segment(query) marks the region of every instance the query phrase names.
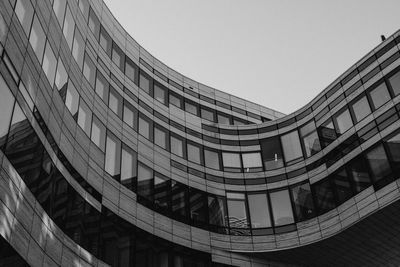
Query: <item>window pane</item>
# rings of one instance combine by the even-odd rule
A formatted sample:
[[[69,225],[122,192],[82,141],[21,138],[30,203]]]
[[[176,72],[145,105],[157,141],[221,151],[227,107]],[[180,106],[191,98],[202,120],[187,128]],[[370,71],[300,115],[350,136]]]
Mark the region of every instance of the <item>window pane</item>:
[[[47,42],[43,60],[42,64],[42,68],[52,88],[54,82],[55,74],[55,67],[57,63],[56,58],[50,46],[49,42]]]
[[[133,82],[137,85],[138,83],[138,67],[127,57],[126,56],[125,67],[125,75]]]
[[[303,221],[311,218],[315,216],[316,212],[315,212],[313,200],[310,185],[307,181],[307,183],[301,184],[293,187],[291,190],[296,217],[298,221]]]
[[[335,190],[337,198],[340,204],[351,198],[353,194],[351,186],[348,175],[346,171],[347,170],[342,170],[333,174],[330,178],[332,180]]]
[[[375,182],[380,180],[388,176],[392,173],[391,170],[388,159],[386,155],[385,151],[382,145],[380,145],[374,148],[366,154],[366,158],[369,164],[372,173],[372,177]]]
[[[1,75],[0,76],[0,107],[1,105],[0,114],[0,145],[3,145],[5,141],[6,134],[7,134],[11,118],[14,101],[14,98],[9,89],[7,85]]]
[[[306,157],[309,157],[315,154],[321,150],[321,146],[319,140],[314,121],[311,121],[311,122],[307,124],[300,129],[300,134],[303,142],[303,146],[306,153]]]
[[[261,154],[258,152],[254,153],[244,153],[242,154],[243,166],[245,172],[256,171],[262,171],[262,165]]]
[[[69,7],[67,6],[66,12],[63,29],[63,33],[69,46],[69,48],[72,48],[72,44],[74,35],[75,23],[71,12],[70,11]]]
[[[224,171],[228,171],[239,172],[241,171],[241,166],[240,154],[238,153],[231,153],[223,152],[222,155],[223,161]]]
[[[138,196],[142,197],[144,199],[145,203],[145,204],[153,201],[153,170],[140,162],[138,164],[138,173],[137,180],[138,178],[137,192]]]
[[[68,75],[65,68],[63,63],[62,62],[61,58],[59,58],[58,61],[57,69],[55,77],[55,84],[59,90],[67,84],[68,79]]]
[[[122,98],[118,92],[112,87],[110,87],[109,102],[109,104],[108,105],[111,110],[121,118],[122,116]]]
[[[94,35],[96,40],[98,40],[100,32],[100,22],[94,11],[90,7],[89,18],[88,25]]]
[[[261,140],[261,148],[264,161],[264,166],[266,170],[269,170],[278,168],[283,167],[283,161],[282,154],[281,145],[279,137],[272,137],[267,139]]]
[[[107,134],[105,162],[105,170],[111,175],[115,178],[117,179],[119,174],[120,174],[120,164],[121,148],[121,144],[120,140],[115,137],[114,135],[109,132]]]
[[[96,68],[91,58],[85,53],[84,65],[83,69],[83,73],[86,79],[92,87],[93,89],[95,85],[95,80]]]
[[[218,120],[219,125],[220,124],[224,124],[229,125],[230,123],[230,117],[228,115],[218,114],[217,116]]]
[[[194,103],[185,101],[185,111],[195,115],[198,115],[198,109],[196,104]]]
[[[211,110],[203,108],[201,108],[201,118],[214,122],[215,120],[214,116],[214,112]]]
[[[202,191],[191,188],[190,189],[189,199],[190,209],[190,217],[194,225],[198,225],[203,226],[207,223],[207,217],[208,213],[207,204],[207,200],[206,193],[203,193]]]
[[[157,84],[158,83],[154,83],[154,98],[160,102],[164,104],[166,104],[166,91],[162,86]]]
[[[399,94],[400,92],[400,72],[398,72],[389,78],[389,82],[391,86],[393,92],[395,96]]]
[[[105,50],[109,57],[111,57],[112,42],[111,39],[110,35],[107,32],[102,26],[100,32],[100,37],[99,42],[101,47]]]
[[[122,149],[121,164],[121,183],[131,190],[133,189],[133,184],[135,180],[137,169],[136,171],[137,158],[137,153],[123,143]]]
[[[41,25],[37,17],[35,16],[34,18],[32,27],[30,35],[29,41],[36,55],[36,56],[40,63],[42,60],[44,49],[45,47],[46,37]]]
[[[86,104],[82,99],[79,104],[78,123],[78,124],[84,131],[89,137],[90,135],[90,130],[92,113],[88,106]]]
[[[150,94],[151,93],[150,88],[150,82],[149,78],[143,75],[143,73],[140,73],[140,77],[139,84],[140,88],[148,94]]]
[[[154,178],[154,203],[156,208],[164,214],[168,214],[169,213],[170,203],[170,179],[158,173],[155,173]]]
[[[353,126],[353,125],[349,110],[347,109],[344,110],[344,111],[339,114],[335,116],[335,120],[337,128],[336,130],[337,134],[342,134],[344,133]]]
[[[245,195],[241,193],[227,193],[227,203],[229,218],[229,224],[230,228],[247,228],[249,227],[246,209]]]
[[[172,180],[171,192],[172,210],[173,217],[178,220],[182,221],[186,221],[187,219],[188,212],[187,211],[187,206],[188,188],[187,186]]]
[[[283,190],[281,191],[272,192],[271,191],[270,196],[272,211],[274,219],[274,224],[275,226],[279,226],[294,223],[293,213],[291,204],[288,190]]]
[[[143,117],[145,116],[139,116],[139,134],[140,134],[145,137],[145,138],[150,139],[150,123]]]
[[[251,224],[252,228],[258,228],[271,227],[271,220],[270,216],[268,200],[266,192],[262,194],[249,194],[248,197],[249,209],[251,221]]]
[[[371,183],[370,178],[366,165],[365,161],[362,156],[360,156],[348,164],[351,175],[352,182],[353,182],[356,193],[358,193],[369,187]]]
[[[77,28],[75,31],[73,44],[72,53],[73,56],[79,67],[82,69],[83,59],[84,59],[85,43],[83,38],[81,34]]]
[[[178,96],[174,94],[170,93],[169,96],[169,103],[179,108],[182,108],[182,99]]]
[[[212,151],[205,149],[204,150],[204,154],[205,166],[214,169],[220,169],[220,165],[218,152]]]
[[[66,0],[54,0],[53,7],[53,9],[55,13],[59,23],[62,28],[65,12]],[[28,1],[22,1],[25,2],[30,2]]]
[[[171,135],[171,144],[170,142],[171,149],[171,153],[176,155],[180,157],[182,157],[184,156],[183,145],[183,140],[177,137]]]
[[[28,36],[32,21],[34,10],[30,1],[22,0],[18,0],[15,7],[15,13],[21,24],[26,36]]]
[[[202,164],[201,157],[201,149],[199,146],[189,143],[187,145],[188,160],[194,162],[198,164]]]
[[[312,185],[313,190],[315,197],[316,203],[316,207],[317,205],[319,215],[324,213],[336,207],[335,202],[333,190],[329,180],[327,179],[326,179],[322,181]]]
[[[226,227],[228,226],[227,221],[227,216],[226,205],[223,198],[213,196],[209,196],[208,199],[209,220],[210,225],[222,226],[220,227]]]
[[[289,133],[281,136],[282,145],[285,158],[285,160],[287,163],[298,159],[303,157],[299,139],[298,132],[297,131],[293,131]]]
[[[154,129],[154,143],[159,146],[165,149],[167,149],[167,131],[161,127],[155,126]]]
[[[71,113],[74,118],[76,119],[77,114],[78,110],[79,100],[79,95],[72,82],[73,81],[69,81],[65,100],[65,104]]]
[[[79,7],[82,13],[84,18],[85,18],[85,22],[88,16],[89,8],[89,4],[88,0],[79,0]]]
[[[390,100],[390,95],[385,83],[383,81],[381,84],[374,89],[369,93],[371,98],[374,109],[377,109]]]
[[[318,127],[318,131],[320,139],[321,144],[323,148],[327,146],[333,142],[337,138],[333,123],[331,119],[329,119],[320,126]]]
[[[360,121],[371,113],[371,109],[370,107],[366,96],[364,96],[358,100],[353,104],[352,103],[352,108],[353,112],[356,122],[358,122]]]
[[[124,101],[124,108],[123,121],[126,123],[136,131],[137,129],[137,116],[138,112],[137,111],[131,104],[126,101]]]
[[[385,142],[391,166],[392,166],[395,177],[399,177],[400,171],[400,133],[398,133],[392,137]]]
[[[103,151],[104,151],[105,145],[106,128],[105,127],[96,116],[93,116],[92,126],[91,135],[91,140]]]
[[[121,49],[114,43],[113,44],[112,57],[112,61],[119,67],[121,71],[124,71],[124,55]]]
[[[102,75],[100,71],[97,71],[96,84],[95,92],[100,96],[105,103],[108,103],[109,88],[109,84],[105,77]]]

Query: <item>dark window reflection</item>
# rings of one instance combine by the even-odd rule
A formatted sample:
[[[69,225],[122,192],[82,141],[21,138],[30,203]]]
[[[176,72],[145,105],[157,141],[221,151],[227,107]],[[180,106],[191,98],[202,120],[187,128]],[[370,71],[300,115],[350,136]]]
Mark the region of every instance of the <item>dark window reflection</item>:
[[[265,169],[268,170],[283,167],[283,162],[281,145],[279,137],[272,137],[267,139],[261,140],[261,147],[264,164]]]
[[[333,123],[331,119],[330,119],[318,127],[318,132],[320,139],[322,147],[324,148],[334,141],[337,138],[335,129]]]
[[[175,181],[171,180],[171,194],[172,212],[173,218],[180,221],[185,222],[187,222],[188,216],[188,208],[186,204],[187,203],[189,202],[187,201],[188,195],[188,187],[185,185]]]
[[[370,167],[371,172],[373,181],[376,183],[376,186],[381,187],[385,185],[391,181],[392,172],[389,163],[389,161],[386,155],[383,145],[380,145],[372,149],[366,154],[366,158],[368,163]]]
[[[388,155],[390,163],[392,167],[393,171],[395,177],[399,177],[400,173],[400,133],[397,133],[386,141],[385,140],[385,145],[387,148]]]
[[[222,197],[218,197],[214,195],[210,195],[209,197],[208,195],[208,203],[209,221],[211,228],[212,226],[215,231],[222,233],[226,233],[226,228],[228,227],[227,218],[227,211],[226,202],[224,198]]]
[[[158,173],[155,173],[154,178],[154,205],[156,209],[157,210],[161,213],[166,215],[170,215],[170,209],[171,203],[170,205],[171,187],[171,182],[169,178],[162,175]]]
[[[306,220],[311,218],[315,216],[316,212],[315,211],[312,195],[310,185],[307,181],[307,183],[297,185],[291,188],[292,198],[293,200],[294,208],[297,220],[300,221]]]
[[[206,193],[203,192],[203,191],[192,188],[190,188],[189,200],[190,208],[190,216],[192,223],[196,226],[202,227],[206,227],[206,225],[208,222],[207,218],[208,214],[207,199]]]
[[[368,170],[367,165],[363,157],[361,155],[347,165],[350,172],[353,185],[354,185],[355,192],[358,193],[370,186],[371,182],[370,177]]]
[[[328,179],[326,179],[312,185],[312,190],[314,193],[315,202],[317,206],[318,212],[319,216],[320,215],[336,207],[335,202],[334,195],[331,183]]]
[[[351,198],[353,194],[352,189],[348,175],[345,169],[342,170],[335,173],[330,177],[334,186],[337,198],[339,203],[337,204],[340,204]]]

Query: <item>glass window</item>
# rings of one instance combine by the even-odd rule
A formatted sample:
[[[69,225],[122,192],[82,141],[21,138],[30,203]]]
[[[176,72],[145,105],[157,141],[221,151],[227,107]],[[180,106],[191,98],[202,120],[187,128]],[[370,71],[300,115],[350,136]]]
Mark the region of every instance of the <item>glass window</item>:
[[[289,224],[294,223],[293,213],[288,190],[280,190],[282,191],[278,191],[272,192],[270,194],[270,200],[271,202],[272,212],[274,220],[274,225],[277,226],[285,225]]]
[[[106,133],[106,128],[95,115],[93,115],[92,126],[91,135],[91,139],[100,149],[100,150],[104,151],[105,147]]]
[[[101,72],[97,70],[96,80],[96,84],[95,91],[102,99],[105,103],[108,103],[109,88],[109,84],[105,77],[101,74]]]
[[[146,76],[148,75],[143,74],[143,72],[140,72],[139,83],[140,88],[148,94],[152,95],[151,94],[150,81],[150,78]]]
[[[137,85],[138,83],[138,73],[139,71],[137,65],[128,57],[126,57],[125,64],[125,75],[133,82]]]
[[[169,103],[179,108],[182,108],[182,98],[179,96],[175,94],[170,92],[169,97]]]
[[[172,210],[172,214],[175,219],[182,221],[186,221],[187,219],[188,213],[187,208],[188,208],[186,203],[188,203],[187,199],[188,197],[188,188],[187,186],[173,180],[171,180],[171,194]]]
[[[197,116],[198,114],[198,107],[196,103],[189,101],[185,101],[185,111],[195,115]]]
[[[209,150],[208,149],[204,149],[204,157],[205,165],[206,167],[219,170],[220,169],[220,165],[219,156],[218,152]]]
[[[100,45],[106,52],[109,57],[111,57],[112,41],[110,36],[105,29],[101,26],[100,34],[100,38],[99,41]]]
[[[241,170],[242,165],[241,163],[240,154],[238,153],[233,153],[223,152],[222,155],[223,161],[224,171],[236,172],[240,172]]]
[[[227,203],[229,218],[229,222],[230,228],[247,228],[249,227],[248,218],[246,210],[246,206],[245,195],[242,193],[227,193]]]
[[[89,8],[89,4],[88,0],[79,0],[79,7],[85,19],[88,17]]]
[[[46,37],[41,25],[37,17],[35,15],[33,22],[31,31],[29,41],[40,63],[42,60],[43,54],[45,46],[46,41]]]
[[[170,191],[171,187],[170,183],[170,179],[156,172],[154,175],[154,203],[157,210],[164,214],[169,214],[170,202]]]
[[[29,33],[31,25],[34,12],[33,6],[32,5],[30,1],[22,0],[18,0],[15,7],[15,13],[21,24],[24,31],[27,37]]]
[[[148,203],[152,203],[153,199],[153,170],[142,163],[138,161],[138,170],[137,181],[138,179],[137,188],[137,192],[138,196],[144,199],[140,202]],[[141,200],[139,197],[139,202]]]
[[[129,102],[125,101],[124,102],[124,106],[123,121],[131,127],[136,131],[137,129],[137,120],[138,112]]]
[[[60,57],[58,60],[57,66],[57,70],[55,76],[55,84],[59,91],[60,90],[67,84],[68,78],[68,74]]]
[[[358,193],[369,187],[371,183],[369,173],[366,167],[366,164],[364,159],[361,155],[354,160],[348,164],[351,175],[352,182],[354,186],[356,193]]]
[[[279,137],[272,137],[262,140],[261,141],[261,149],[264,162],[264,166],[266,170],[269,170],[278,168],[283,167],[283,161],[282,154],[281,145]]]
[[[140,134],[146,138],[150,140],[150,123],[148,119],[144,115],[140,114],[139,119],[139,134]]]
[[[109,101],[108,105],[111,110],[121,118],[122,116],[122,98],[118,92],[112,87],[110,87],[109,94]]]
[[[202,107],[201,108],[201,118],[214,122],[215,120],[215,116],[213,111],[209,109]]]
[[[58,21],[61,26],[62,27],[64,19],[66,3],[66,0],[54,0],[53,7],[54,12]]]
[[[57,61],[49,42],[47,42],[45,51],[42,64],[42,68],[52,88],[54,82],[55,76],[55,67],[57,63]]]
[[[100,32],[100,22],[94,11],[90,7],[89,16],[88,25],[94,35],[96,39],[97,40],[98,40]]]
[[[207,194],[199,190],[192,188],[190,188],[189,198],[190,210],[190,218],[194,225],[197,226],[204,226],[207,222],[208,209],[207,208]]]
[[[351,105],[353,117],[355,120],[355,122],[359,122],[360,121],[366,117],[371,113],[371,109],[369,105],[368,100],[366,96],[363,96],[363,97],[359,99]]]
[[[119,139],[115,136],[109,132],[107,134],[106,143],[105,164],[105,170],[112,176],[116,179],[119,180],[120,171],[121,143]]]
[[[397,96],[399,93],[400,95],[400,72],[398,72],[394,74],[394,75],[389,78],[389,82],[392,89],[394,95]]]
[[[162,86],[157,83],[154,83],[154,98],[160,102],[166,105],[167,104],[166,97],[166,89]]]
[[[303,156],[300,144],[299,136],[297,131],[296,130],[289,133],[285,134],[281,136],[281,140],[284,154],[286,163],[294,162],[295,161],[303,157]]]
[[[269,209],[269,205],[267,196],[266,192],[261,194],[249,194],[248,196],[249,212],[250,212],[251,224],[252,228],[262,228],[271,227],[271,218]]]
[[[312,189],[314,193],[315,201],[316,207],[317,205],[319,215],[320,215],[336,207],[332,186],[329,180],[330,179],[325,179],[321,181],[312,185]]]
[[[344,133],[353,126],[353,125],[349,110],[347,109],[344,110],[338,114],[336,114],[334,118],[336,129],[336,133],[339,135]]]
[[[83,60],[84,58],[85,46],[85,42],[79,30],[77,28],[75,31],[73,44],[72,53],[73,56],[79,67],[82,69]]]
[[[320,139],[321,144],[323,148],[327,147],[330,144],[337,138],[333,123],[331,119],[328,119],[328,120],[318,127],[318,131]]]
[[[171,139],[170,144],[171,148],[171,153],[176,155],[180,157],[184,157],[184,143],[183,139],[180,138],[176,136],[172,135],[171,134]]]
[[[72,82],[73,81],[69,81],[65,99],[65,104],[71,113],[74,118],[76,119],[77,111],[78,113],[79,99],[79,95]]]
[[[226,203],[224,199],[225,198],[214,196],[216,195],[209,195],[208,198],[209,224],[222,227],[226,227],[228,226],[227,221],[227,212]]]
[[[301,128],[300,129],[300,135],[303,142],[302,142],[304,150],[306,154],[306,157],[309,157],[315,154],[321,150],[321,146],[319,140],[314,121],[310,121],[310,122]]]
[[[112,61],[119,67],[121,71],[124,71],[124,64],[125,66],[124,57],[125,59],[124,54],[120,48],[119,47],[119,46],[114,43],[113,44],[112,57]]]
[[[242,154],[243,166],[245,172],[256,172],[263,171],[262,164],[261,156],[260,152],[257,152],[253,153],[244,153]]]
[[[230,120],[230,116],[228,115],[223,114],[219,113],[217,115],[218,123],[221,124],[229,125],[231,124]]]
[[[237,118],[233,118],[233,125],[245,125],[246,123],[246,122],[242,120]]]
[[[353,194],[349,178],[347,173],[345,169],[343,169],[331,175],[330,178],[332,181],[336,194],[337,199],[339,203],[340,204],[351,198]]]
[[[85,54],[84,65],[83,69],[83,73],[86,79],[92,87],[93,89],[95,85],[96,69],[96,68],[92,60],[88,54],[86,52]]]
[[[385,83],[383,82],[375,88],[371,91],[370,90],[369,94],[371,98],[374,109],[377,109],[387,102],[391,99],[390,95]]]
[[[389,176],[392,172],[390,167],[388,158],[387,157],[384,149],[382,145],[380,145],[370,150],[366,155],[367,163],[368,161],[371,171],[373,180],[376,182]]]
[[[90,135],[91,121],[92,117],[92,113],[88,106],[87,105],[82,99],[79,104],[78,123],[78,124],[84,131],[89,137]]]
[[[0,101],[1,110],[0,113],[0,144],[3,145],[5,141],[5,135],[7,134],[12,114],[12,111],[14,103],[14,98],[3,78],[0,74],[0,96],[1,94]]]
[[[63,32],[63,33],[69,46],[69,48],[72,48],[73,38],[74,36],[75,22],[71,12],[70,11],[69,7],[67,5],[66,12],[64,21]]]
[[[298,221],[303,221],[311,218],[315,216],[316,212],[315,211],[310,185],[307,181],[306,183],[300,184],[293,187],[291,189],[293,204],[297,220]]]
[[[195,163],[200,164],[202,164],[201,151],[201,147],[197,145],[191,143],[187,143],[187,148],[188,160]]]
[[[121,165],[121,184],[125,185],[127,188],[132,190],[136,178],[137,172],[136,166],[137,162],[137,156],[136,152],[131,149],[131,148],[124,144],[122,144]]]
[[[159,146],[165,149],[168,149],[168,145],[167,147],[168,141],[168,131],[162,127],[158,125],[155,125],[154,130],[154,143]]]
[[[385,141],[386,150],[388,154],[389,159],[391,166],[392,166],[395,177],[399,177],[400,171],[400,133],[396,133],[395,135],[390,137],[389,139]]]

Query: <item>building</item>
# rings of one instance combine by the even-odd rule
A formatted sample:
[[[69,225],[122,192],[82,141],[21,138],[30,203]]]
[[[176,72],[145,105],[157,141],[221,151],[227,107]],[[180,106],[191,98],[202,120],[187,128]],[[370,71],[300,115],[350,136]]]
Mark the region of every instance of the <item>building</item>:
[[[206,86],[181,75],[153,57],[127,34],[101,0],[56,0],[50,1],[0,0],[0,237],[0,266],[216,266],[392,266],[400,263],[400,119],[400,33],[389,37],[343,74],[309,103],[292,114],[286,115]]]

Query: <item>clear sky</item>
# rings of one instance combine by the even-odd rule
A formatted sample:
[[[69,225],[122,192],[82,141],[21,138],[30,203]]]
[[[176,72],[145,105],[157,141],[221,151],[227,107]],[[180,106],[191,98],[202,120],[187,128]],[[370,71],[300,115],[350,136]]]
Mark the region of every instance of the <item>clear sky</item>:
[[[105,0],[112,13],[135,40],[154,56],[173,69],[201,83],[288,114],[302,107],[310,101],[347,69],[381,42],[379,35],[383,34],[388,37],[400,28],[400,0],[301,0],[119,0]]]

